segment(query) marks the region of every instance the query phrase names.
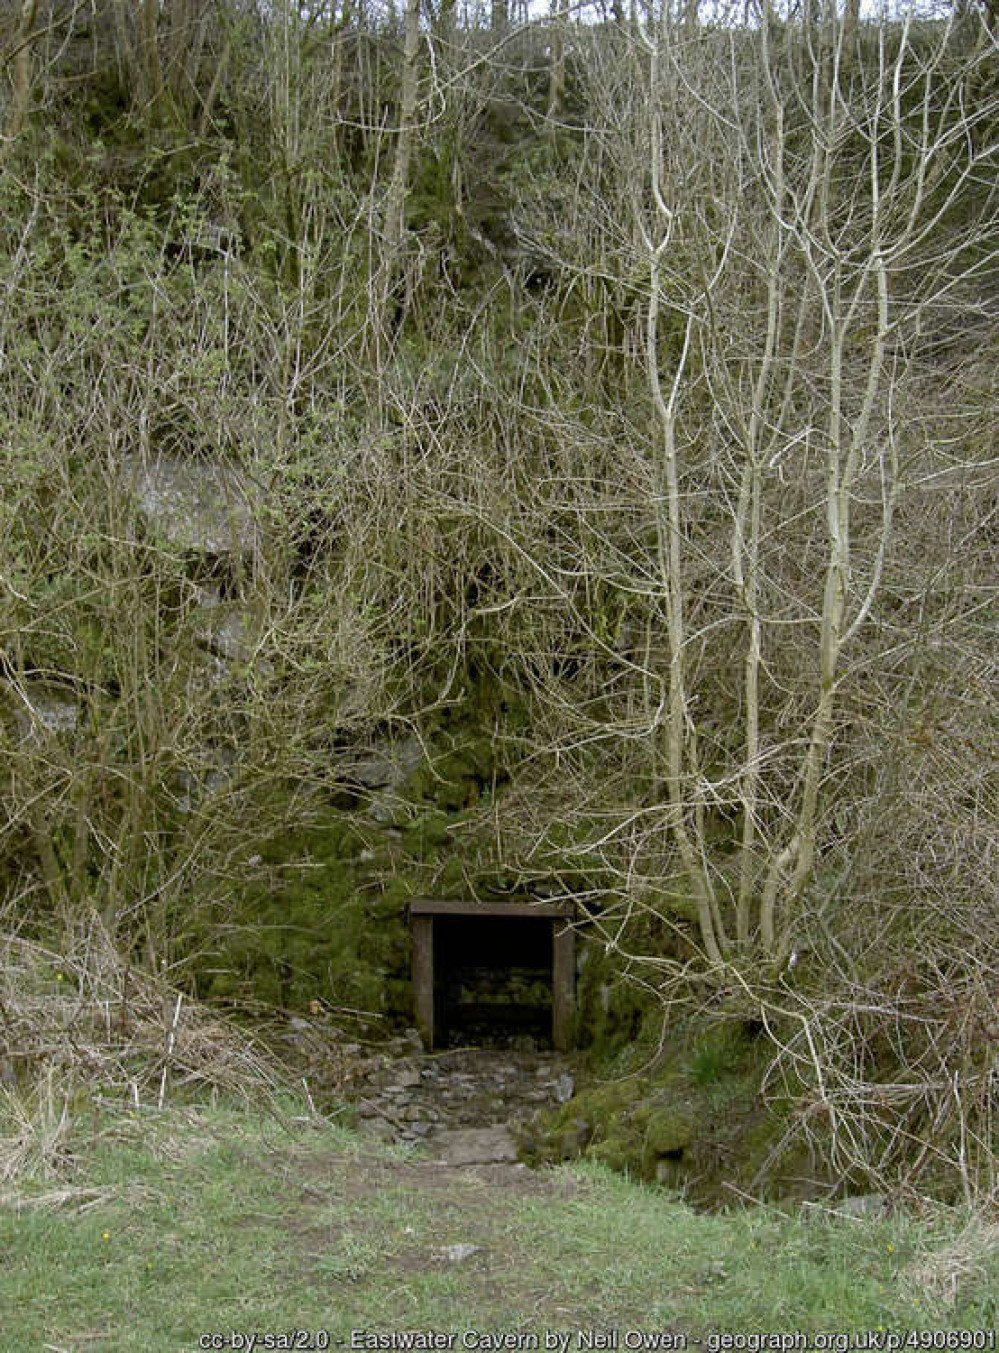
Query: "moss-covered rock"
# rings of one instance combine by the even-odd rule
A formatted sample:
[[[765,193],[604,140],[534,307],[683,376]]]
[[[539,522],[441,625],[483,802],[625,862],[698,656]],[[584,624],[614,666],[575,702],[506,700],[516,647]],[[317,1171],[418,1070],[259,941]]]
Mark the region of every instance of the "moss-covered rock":
[[[607,1058],[607,1045],[591,1047],[589,1081],[566,1104],[540,1124],[529,1145],[528,1156],[535,1162],[560,1160],[581,1154],[638,1178],[683,1191],[693,1200],[712,1206],[732,1201],[729,1185],[779,1197],[800,1191],[811,1167],[799,1153],[792,1158],[780,1150],[787,1124],[782,1113],[763,1104],[757,1092],[770,1057],[753,1029],[738,1020],[713,1021],[691,1017],[676,1026],[661,1048],[650,1017],[639,1039]]]
[[[204,996],[262,1000],[298,1010],[317,998],[330,1005],[408,1018],[408,1005],[399,1004],[410,961],[406,902],[417,884],[395,876],[383,888],[380,876],[395,867],[390,849],[372,849],[371,835],[358,823],[335,815],[306,830],[290,832],[261,848],[262,882],[246,889],[227,916],[221,939],[196,967],[199,990]]]
[[[426,754],[385,793],[376,786],[370,796],[356,796],[348,805],[314,809],[308,824],[278,833],[260,847],[260,882],[245,889],[226,915],[215,937],[196,936],[207,952],[195,967],[201,996],[259,1000],[298,1010],[317,998],[332,1007],[359,1009],[399,1021],[412,1019],[411,950],[408,906],[418,895],[474,895],[483,857],[469,809],[494,776],[493,737],[475,732],[475,702],[462,709],[449,711],[418,740]]]
[[[618,954],[610,952],[595,939],[588,944],[584,938],[577,987],[576,1043],[578,1047],[597,1049],[601,1057],[607,1057],[636,1040],[650,1008],[654,1006],[654,998],[649,989],[629,980],[629,963]]]

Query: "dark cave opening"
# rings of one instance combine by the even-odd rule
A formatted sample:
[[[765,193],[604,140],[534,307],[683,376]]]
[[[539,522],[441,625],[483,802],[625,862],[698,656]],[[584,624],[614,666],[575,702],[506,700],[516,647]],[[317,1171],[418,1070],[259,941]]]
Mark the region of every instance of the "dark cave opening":
[[[437,1041],[439,1046],[552,1047],[553,934],[550,918],[482,916],[440,916],[435,922],[434,971]]]

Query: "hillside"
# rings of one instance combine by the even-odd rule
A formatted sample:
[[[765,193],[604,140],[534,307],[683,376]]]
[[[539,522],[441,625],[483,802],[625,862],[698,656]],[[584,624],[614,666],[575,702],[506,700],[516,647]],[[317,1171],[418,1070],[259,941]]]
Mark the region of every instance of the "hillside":
[[[182,1001],[255,1025],[385,1040],[413,1023],[411,900],[572,903],[576,935],[575,1094],[538,1132],[533,1159],[580,1154],[716,1202],[724,1180],[771,1199],[873,1192],[991,1207],[998,1193],[999,915],[995,703],[999,65],[994,26],[972,6],[863,21],[852,5],[726,18],[691,5],[532,19],[409,2],[403,12],[344,5],[26,0],[0,9],[0,725],[6,809],[0,841],[4,951],[0,1068],[13,1115],[46,1082],[77,1105],[106,1068],[116,1095],[163,1098]],[[165,1051],[127,1058],[136,991]],[[529,1005],[538,963],[512,972],[504,1006]]]

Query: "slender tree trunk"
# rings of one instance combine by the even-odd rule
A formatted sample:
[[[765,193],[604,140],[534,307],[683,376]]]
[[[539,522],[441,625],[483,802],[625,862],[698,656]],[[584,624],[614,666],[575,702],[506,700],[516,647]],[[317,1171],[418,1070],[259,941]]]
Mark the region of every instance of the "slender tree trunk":
[[[852,62],[856,43],[860,17],[860,0],[845,0],[843,27],[841,65],[845,70]]]
[[[691,806],[686,796],[685,785],[689,751],[688,733],[693,727],[685,681],[686,650],[683,559],[682,554],[683,525],[676,441],[677,404],[687,369],[694,329],[694,313],[688,314],[683,345],[668,393],[663,388],[659,370],[660,353],[658,336],[664,260],[673,238],[676,217],[663,192],[663,134],[661,114],[654,106],[652,121],[651,173],[652,194],[660,222],[660,238],[648,241],[650,286],[646,335],[646,361],[652,397],[662,437],[661,488],[657,527],[659,572],[664,588],[669,661],[667,716],[665,722],[665,761],[670,824],[684,871],[692,890],[705,954],[712,966],[724,963],[725,936],[713,886],[705,866],[705,857],[695,809],[693,834],[691,830]],[[659,90],[659,42],[652,40],[650,90]]]
[[[218,60],[207,92],[203,100],[198,127],[200,137],[205,139],[212,121],[212,112],[225,76],[231,54],[232,46],[231,38],[227,36],[221,55]]]
[[[341,113],[340,107],[343,89],[344,59],[344,47],[349,26],[352,9],[351,0],[347,0],[341,7],[339,17],[332,22],[331,40],[333,45],[330,98],[332,120],[332,145],[335,156],[339,151],[339,124]]]
[[[767,419],[766,402],[774,371],[780,330],[780,296],[784,254],[784,109],[768,79],[769,113],[774,128],[773,189],[775,208],[771,221],[769,261],[767,272],[767,310],[766,335],[746,431],[745,460],[732,540],[733,576],[745,616],[747,635],[743,691],[745,730],[744,757],[739,789],[742,816],[736,920],[737,941],[744,950],[749,944],[757,870],[755,858],[758,831],[761,759],[759,714],[762,649],[762,624],[759,607],[761,525],[764,485],[764,456],[762,440]],[[769,31],[764,23],[764,65],[769,75]]]
[[[386,194],[381,267],[381,280],[377,300],[377,339],[380,346],[387,337],[391,313],[399,278],[406,224],[405,202],[416,134],[415,120],[418,100],[419,22],[419,0],[406,0],[404,49],[399,128],[391,177]]]
[[[49,829],[45,822],[41,809],[38,805],[33,805],[30,814],[30,829],[41,872],[50,901],[57,912],[65,914],[67,907],[67,892],[63,872],[55,851]]]
[[[547,115],[549,137],[555,137],[555,121],[560,114],[564,87],[564,41],[562,24],[558,18],[559,0],[550,0],[550,67]]]
[[[143,0],[141,15],[142,36],[141,43],[148,95],[148,112],[155,117],[162,105],[164,90],[164,79],[159,50],[157,29],[158,9],[157,0]]]
[[[13,53],[12,98],[10,110],[0,146],[0,164],[6,158],[19,138],[26,119],[30,98],[32,75],[32,36],[37,16],[38,0],[22,0]]]

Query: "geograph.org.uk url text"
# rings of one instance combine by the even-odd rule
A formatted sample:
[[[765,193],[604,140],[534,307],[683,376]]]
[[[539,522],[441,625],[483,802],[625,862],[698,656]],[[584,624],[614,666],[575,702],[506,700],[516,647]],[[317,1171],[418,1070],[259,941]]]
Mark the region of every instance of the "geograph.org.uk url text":
[[[957,1350],[991,1353],[997,1348],[994,1329],[817,1331],[725,1332],[693,1336],[680,1331],[627,1328],[604,1330],[546,1330],[541,1333],[495,1330],[446,1330],[425,1328],[406,1330],[353,1329],[347,1337],[327,1331],[218,1331],[200,1335],[196,1346],[202,1350],[224,1350],[228,1353],[262,1353],[266,1350],[313,1350],[346,1349],[353,1353],[583,1353],[670,1353],[674,1350],[702,1350],[706,1353],[846,1353],[928,1353]]]

